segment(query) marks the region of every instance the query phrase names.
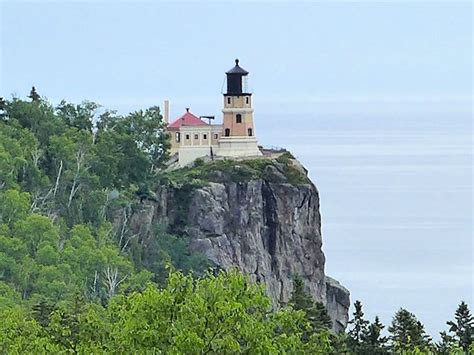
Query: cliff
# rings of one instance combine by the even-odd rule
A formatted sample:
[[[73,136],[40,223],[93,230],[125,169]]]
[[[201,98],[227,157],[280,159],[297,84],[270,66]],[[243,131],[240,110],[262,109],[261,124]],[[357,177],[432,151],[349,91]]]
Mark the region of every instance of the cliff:
[[[325,257],[322,249],[321,222],[318,190],[308,178],[305,169],[287,153],[277,159],[260,159],[252,161],[223,161],[204,163],[199,161],[199,166],[181,169],[167,173],[157,189],[155,202],[147,201],[142,211],[135,216],[135,229],[154,222],[165,224],[173,233],[189,235],[191,250],[203,252],[219,268],[237,267],[256,281],[264,282],[271,297],[276,305],[288,303],[292,290],[292,276],[297,274],[302,277],[308,290],[316,300],[322,301],[326,306],[334,324],[334,331],[344,330],[348,319],[349,292],[336,281],[326,276],[324,271]]]

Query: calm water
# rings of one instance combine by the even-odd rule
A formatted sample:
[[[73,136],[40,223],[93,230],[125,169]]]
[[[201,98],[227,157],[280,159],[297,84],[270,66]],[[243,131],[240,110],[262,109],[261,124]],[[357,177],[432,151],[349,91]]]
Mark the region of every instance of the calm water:
[[[259,141],[267,146],[277,142],[291,150],[307,167],[320,192],[324,249],[327,259],[326,269],[328,274],[340,280],[351,292],[352,301],[362,300],[369,320],[378,314],[386,325],[397,309],[403,307],[415,313],[433,337],[438,338],[438,332],[446,329],[445,321],[451,319],[458,303],[463,299],[472,306],[473,265],[472,250],[473,223],[472,206],[472,134],[470,113],[457,112],[454,119],[439,113],[414,118],[406,116],[384,119],[374,115],[345,118],[321,114],[304,114],[291,118],[278,115],[259,115],[258,128]],[[293,122],[296,134],[282,128],[287,122]]]

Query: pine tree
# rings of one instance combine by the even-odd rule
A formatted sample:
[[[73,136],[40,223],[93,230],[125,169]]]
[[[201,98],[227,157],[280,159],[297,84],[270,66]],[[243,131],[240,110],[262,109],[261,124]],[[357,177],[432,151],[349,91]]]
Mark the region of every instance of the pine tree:
[[[329,329],[331,329],[332,325],[332,321],[328,313],[326,308],[322,302],[316,302],[314,306],[314,311],[310,312],[310,316],[316,330]]]
[[[454,333],[453,337],[459,344],[465,352],[468,352],[470,346],[474,341],[474,319],[471,313],[467,304],[463,300],[458,307],[455,313],[455,321],[448,321],[446,325],[450,326],[449,331],[450,333]]]
[[[376,315],[374,322],[370,324],[362,334],[362,348],[365,354],[387,354],[388,350],[386,345],[387,341],[386,337],[381,336],[381,332],[385,327],[380,321],[379,317]]]
[[[44,300],[41,300],[40,302],[32,306],[32,314],[34,318],[41,326],[46,327],[48,326],[52,312],[55,310],[55,306],[49,303]]]
[[[348,322],[349,325],[352,325],[352,329],[349,331],[349,335],[352,340],[356,343],[361,343],[363,333],[366,332],[369,321],[364,319],[364,313],[362,309],[362,303],[357,300],[354,304],[355,310],[353,314],[353,319]]]
[[[362,309],[362,303],[357,300],[354,304],[355,310],[353,314],[353,318],[347,323],[351,328],[347,335],[349,335],[348,342],[349,347],[354,353],[359,354],[361,353],[362,338],[364,333],[367,332],[367,327],[369,323],[368,321],[364,319],[364,313]]]
[[[400,309],[395,315],[391,325],[388,329],[389,333],[391,333],[390,339],[392,343],[391,346],[392,350],[396,353],[402,353],[408,351],[412,351],[416,349],[422,350],[427,349],[430,345],[431,339],[425,332],[423,324],[417,319],[415,315],[404,309]]]
[[[456,342],[453,337],[449,335],[445,332],[440,332],[441,340],[440,342],[436,344],[436,349],[438,354],[443,355],[450,355],[453,351],[456,346]]]
[[[37,92],[35,86],[33,86],[28,97],[33,101],[31,102],[39,102],[40,100],[40,96]]]
[[[315,303],[312,297],[304,288],[304,282],[300,276],[295,276],[293,282],[293,289],[292,296],[289,303],[292,305],[295,310],[302,310],[306,312],[306,317],[310,323],[314,332],[330,329],[332,326],[332,322],[324,305],[320,302]]]

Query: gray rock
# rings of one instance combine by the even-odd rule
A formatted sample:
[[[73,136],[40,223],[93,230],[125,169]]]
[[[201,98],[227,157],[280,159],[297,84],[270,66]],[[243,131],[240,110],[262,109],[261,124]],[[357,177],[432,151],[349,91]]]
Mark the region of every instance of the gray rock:
[[[155,209],[149,210],[145,220],[149,222],[151,213],[155,221],[162,223],[177,224],[179,214],[185,213],[186,227],[185,231],[191,238],[191,248],[204,254],[214,263],[224,269],[235,267],[248,274],[252,280],[266,283],[268,295],[272,298],[275,307],[286,304],[290,299],[292,291],[292,277],[296,274],[301,275],[307,289],[317,301],[324,302],[334,323],[333,331],[343,331],[348,321],[349,291],[333,279],[325,275],[325,257],[322,249],[321,222],[318,191],[313,184],[293,185],[288,183],[280,169],[267,167],[267,173],[273,178],[253,180],[243,183],[232,182],[228,179],[219,179],[219,183],[211,183],[190,193],[188,197],[188,209],[182,212],[182,199],[177,201],[177,191],[163,189],[157,192],[158,200]]]

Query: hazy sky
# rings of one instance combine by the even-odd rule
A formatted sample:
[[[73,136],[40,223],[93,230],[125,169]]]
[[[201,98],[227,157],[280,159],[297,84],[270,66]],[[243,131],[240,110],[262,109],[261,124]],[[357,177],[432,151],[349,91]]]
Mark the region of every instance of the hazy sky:
[[[256,95],[256,102],[267,109],[279,111],[281,104],[287,112],[304,112],[322,101],[328,110],[341,110],[339,103],[358,101],[373,109],[381,101],[409,101],[430,100],[442,103],[468,104],[471,93],[471,2],[383,1],[379,2],[317,1],[267,1],[121,2],[116,3],[95,1],[59,2],[45,1],[25,2],[4,0],[2,4],[1,93],[25,95],[33,83],[41,93],[53,100],[64,98],[71,100],[91,99],[124,110],[159,103],[165,98],[170,98],[176,115],[186,106],[204,111],[219,113],[224,72],[232,66],[234,57],[240,57],[242,66],[252,72],[251,83]]]
[[[289,147],[307,166],[320,191],[327,270],[351,290],[353,299],[362,299],[371,318],[379,313],[386,324],[398,307],[405,306],[418,315],[432,334],[445,328],[445,323],[461,299],[472,302],[472,6],[470,1],[287,1],[100,2],[96,1],[56,2],[39,1],[27,2],[1,1],[0,96],[27,96],[32,85],[53,102],[91,100],[122,112],[158,105],[166,98],[170,99],[172,117],[179,116],[187,106],[197,114],[220,114],[224,73],[238,56],[243,67],[250,71],[250,85],[254,92],[255,119],[258,138],[262,144]]]

